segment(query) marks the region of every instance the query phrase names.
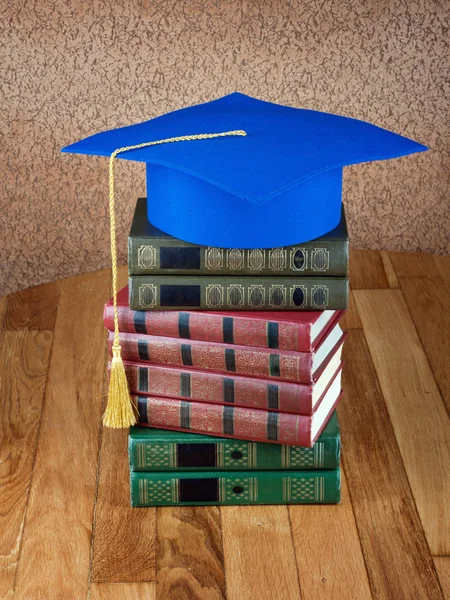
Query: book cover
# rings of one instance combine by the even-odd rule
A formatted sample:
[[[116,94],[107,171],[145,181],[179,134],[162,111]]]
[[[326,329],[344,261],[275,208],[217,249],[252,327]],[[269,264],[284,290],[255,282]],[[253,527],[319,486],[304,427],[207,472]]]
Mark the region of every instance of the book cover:
[[[256,409],[182,400],[152,396],[131,396],[137,408],[139,425],[156,428],[191,432],[251,441],[258,441],[298,446],[311,447],[319,436],[337,405],[341,395],[341,371],[335,378],[326,395],[314,413],[310,416]]]
[[[335,350],[343,343],[345,336],[339,325],[335,325],[332,331],[324,338],[316,351],[303,353],[224,344],[216,344],[193,340],[188,341],[172,338],[125,333],[119,333],[123,360],[133,362],[146,362],[156,365],[167,365],[226,373],[231,373],[310,384],[315,382]],[[109,350],[111,354],[114,332],[109,332],[108,337]]]
[[[131,393],[139,395],[150,395],[238,406],[267,410],[274,410],[307,415],[312,413],[327,391],[335,375],[341,366],[342,345],[333,354],[327,365],[314,384],[304,384],[270,380],[251,377],[197,370],[139,363],[124,362],[125,371]]]
[[[336,410],[312,448],[236,440],[211,436],[141,427],[131,427],[128,446],[130,467],[134,471],[205,471],[271,470],[292,469],[298,470],[323,469],[338,469],[340,458],[340,433]]]
[[[147,506],[211,505],[291,504],[334,504],[340,502],[340,469],[333,470],[261,471],[244,472],[234,471],[199,472],[195,474],[184,472],[130,472],[131,503],[132,507]]]
[[[309,277],[299,278],[279,277],[199,276],[164,275],[146,276],[134,276],[129,277],[129,305],[132,310],[209,310],[284,311],[323,310],[327,309],[342,310],[348,308],[348,279],[344,277]]]
[[[343,206],[341,221],[337,227],[320,238],[293,246],[264,249],[221,248],[195,245],[175,238],[159,230],[147,220],[147,198],[138,198],[128,241],[128,262],[130,275],[155,275],[160,274],[173,275],[177,274],[190,275],[244,275],[271,276],[275,275],[300,277],[305,276],[339,276],[346,277],[348,272],[348,251],[349,245],[346,221]]]
[[[119,328],[121,332],[145,334],[203,341],[272,348],[296,351],[313,351],[330,328],[341,319],[344,311],[275,311],[271,312],[255,311],[138,311],[129,308],[128,301],[129,292],[127,286],[120,291],[117,298],[118,304]],[[104,306],[104,325],[109,331],[114,331],[113,303],[111,298]]]

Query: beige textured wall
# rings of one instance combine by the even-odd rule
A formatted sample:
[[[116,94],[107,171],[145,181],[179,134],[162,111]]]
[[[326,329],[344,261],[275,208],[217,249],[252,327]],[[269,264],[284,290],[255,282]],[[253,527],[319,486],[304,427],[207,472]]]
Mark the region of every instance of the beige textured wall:
[[[279,103],[340,113],[373,122],[431,146],[430,152],[393,161],[348,168],[345,173],[345,198],[353,246],[443,253],[449,251],[448,207],[450,136],[449,102],[450,2],[427,0],[221,0],[94,1],[84,0],[2,0],[0,29],[0,123],[1,139],[0,172],[0,294],[50,280],[105,267],[109,264],[107,208],[107,159],[61,155],[58,148],[95,132],[144,120],[173,109],[211,99],[236,90]],[[118,168],[120,256],[125,261],[126,238],[135,199],[145,191],[143,167],[126,162]]]

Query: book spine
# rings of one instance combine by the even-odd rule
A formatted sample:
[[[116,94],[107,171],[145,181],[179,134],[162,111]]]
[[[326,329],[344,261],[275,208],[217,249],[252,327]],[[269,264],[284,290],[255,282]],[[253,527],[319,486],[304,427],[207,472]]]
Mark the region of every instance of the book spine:
[[[344,309],[348,307],[348,279],[335,277],[307,278],[300,279],[275,277],[271,278],[239,277],[198,277],[166,276],[161,275],[153,277],[143,276],[132,276],[129,280],[129,307],[134,310],[182,310],[186,309],[197,310],[262,310],[266,311]]]
[[[156,428],[201,433],[221,437],[227,437],[251,441],[259,441],[298,446],[311,447],[313,442],[311,435],[311,416],[293,414],[230,406],[189,401],[151,396],[132,396],[133,400],[138,410],[138,422],[140,426],[148,426]]]
[[[257,319],[246,317],[227,316],[211,313],[206,316],[203,312],[195,311],[151,311],[133,310],[128,307],[118,306],[119,328],[121,332],[153,335],[240,345],[245,345],[286,350],[307,352],[312,350],[311,335],[311,326],[307,323],[298,323]],[[106,329],[113,331],[114,327],[113,305],[106,304],[104,311],[104,324]]]
[[[246,407],[257,409],[270,410],[308,415],[312,414],[313,406],[313,386],[309,385],[279,381],[271,381],[250,377],[231,376],[210,372],[195,371],[142,364],[135,364],[124,362],[125,370],[131,393],[146,395],[152,395],[204,402]]]
[[[145,506],[210,505],[292,504],[334,504],[340,502],[340,469],[324,471],[307,470],[289,471],[255,471],[251,472],[233,471],[226,471],[196,473],[194,478],[190,473],[181,472],[157,473],[130,472],[131,502],[132,507]]]
[[[131,362],[146,362],[156,365],[166,365],[226,373],[231,373],[310,384],[313,383],[312,363],[313,357],[312,353],[298,353],[283,351],[272,351],[262,348],[257,348],[212,344],[208,342],[201,342],[185,343],[181,339],[120,333],[120,338],[122,359]],[[109,348],[111,354],[114,335],[111,331],[108,336]]]
[[[130,275],[209,275],[268,276],[290,276],[297,277],[310,276],[314,277],[331,276],[346,277],[348,273],[348,240],[318,240],[286,248],[250,249],[224,249],[212,247],[198,246],[182,242],[176,239],[164,239],[145,237],[130,237],[128,244],[128,262]]]
[[[340,452],[340,438],[338,436],[315,442],[312,448],[254,442],[223,438],[213,440],[206,438],[206,442],[182,443],[152,438],[152,440],[129,438],[129,456],[130,468],[134,471],[174,471],[259,470],[286,470],[335,469],[339,468]]]

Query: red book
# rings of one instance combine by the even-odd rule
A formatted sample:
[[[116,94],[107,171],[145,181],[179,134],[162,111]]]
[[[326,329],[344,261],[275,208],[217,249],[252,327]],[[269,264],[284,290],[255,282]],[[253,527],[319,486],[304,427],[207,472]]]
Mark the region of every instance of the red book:
[[[315,384],[304,384],[270,380],[251,377],[181,368],[151,365],[152,364],[124,362],[125,368],[131,394],[169,397],[178,399],[285,412],[308,415],[312,414],[323,398],[341,365],[342,344],[334,353]]]
[[[314,352],[297,352],[224,344],[219,344],[194,340],[180,340],[175,338],[127,333],[120,333],[120,339],[123,360],[134,362],[146,362],[157,365],[167,365],[226,373],[233,373],[257,377],[283,380],[310,384],[315,382],[326,365],[334,350],[343,343],[344,335],[338,323],[322,341]],[[108,337],[110,354],[112,348],[114,333],[110,332]]]
[[[339,371],[316,411],[310,416],[212,404],[149,396],[133,396],[133,401],[137,404],[139,415],[139,425],[172,430],[187,431],[223,437],[253,441],[259,441],[289,445],[311,447],[319,436],[332,414],[341,396],[341,371]]]
[[[314,350],[334,324],[338,322],[344,311],[329,310],[321,311],[300,311],[296,312],[282,311],[265,312],[255,311],[222,312],[206,311],[138,311],[130,309],[128,305],[128,287],[124,287],[118,295],[119,331],[127,333],[135,333],[212,342],[280,349],[284,350],[309,352]],[[113,312],[113,302],[109,300],[104,309],[104,323],[107,330],[114,331]]]

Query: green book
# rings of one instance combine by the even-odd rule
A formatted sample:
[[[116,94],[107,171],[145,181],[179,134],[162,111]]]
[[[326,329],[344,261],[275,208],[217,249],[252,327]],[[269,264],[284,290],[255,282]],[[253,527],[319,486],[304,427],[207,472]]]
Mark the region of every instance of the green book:
[[[162,430],[143,427],[131,427],[129,438],[129,453],[130,469],[134,471],[165,471],[190,472],[213,471],[284,470],[339,469],[340,451],[340,433],[337,415],[335,411],[324,430],[312,448],[246,441],[183,432]]]
[[[155,275],[159,274],[210,275],[291,276],[347,276],[349,240],[344,210],[340,222],[336,228],[321,237],[311,241],[293,246],[277,248],[232,249],[201,246],[177,239],[159,230],[147,220],[147,198],[138,198],[128,241],[128,262],[130,275]]]
[[[131,472],[131,506],[216,505],[283,504],[335,504],[340,502],[340,469],[335,470],[271,471],[228,471],[187,473],[183,472]]]
[[[284,277],[190,276],[172,275],[163,275],[147,276],[143,275],[129,277],[129,302],[131,310],[265,310],[307,310],[346,309],[348,305],[348,279],[344,277],[304,277],[300,278]]]

